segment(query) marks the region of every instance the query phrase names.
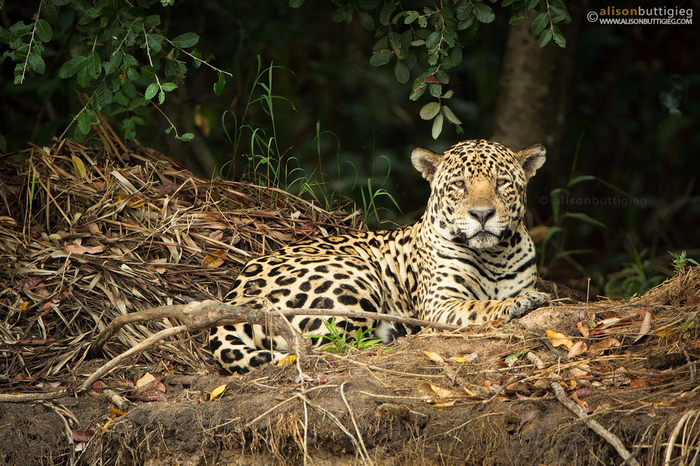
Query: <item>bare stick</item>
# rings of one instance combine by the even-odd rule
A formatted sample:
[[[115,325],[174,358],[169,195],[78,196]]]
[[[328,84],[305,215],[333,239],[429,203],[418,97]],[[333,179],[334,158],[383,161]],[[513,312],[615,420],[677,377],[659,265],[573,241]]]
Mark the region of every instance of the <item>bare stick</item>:
[[[341,396],[347,408],[354,427],[357,435],[358,440],[366,458],[368,463],[373,466],[373,463],[367,450],[361,433],[355,419],[354,414],[352,410],[350,405],[347,400],[344,393],[344,387],[347,382],[343,382],[340,387]]]
[[[81,390],[87,390],[98,380],[103,376],[118,366],[121,362],[129,357],[157,344],[162,340],[170,336],[187,331],[188,327],[184,324],[179,326],[165,329],[153,335],[147,339],[107,362],[91,375],[81,386]]]
[[[11,395],[9,394],[0,394],[0,402],[17,402],[40,401],[64,397],[65,396],[71,396],[74,391],[66,389],[67,390],[63,390],[45,393],[32,393]]]
[[[664,466],[669,466],[671,463],[671,459],[676,440],[682,428],[686,423],[690,416],[699,413],[695,410],[690,410],[683,415],[680,419],[675,427],[672,432],[667,445],[665,456]]]
[[[284,400],[266,411],[254,419],[245,424],[246,429],[251,426],[265,417],[275,410],[287,403],[296,399],[296,395],[292,395],[292,396]],[[311,389],[306,390],[306,393],[320,389],[327,388],[334,388],[338,385],[330,384],[309,388]]]
[[[341,430],[344,433],[349,437],[363,461],[364,462],[370,461],[370,459],[365,457],[364,453],[357,440],[352,434],[340,421],[336,416],[329,411],[313,403],[309,400],[303,395],[297,392],[296,396],[301,399],[310,406],[322,414],[329,417]]]
[[[563,405],[583,421],[588,427],[599,435],[614,447],[625,463],[635,466],[640,466],[639,463],[626,448],[620,439],[605,428],[599,423],[593,419],[574,402],[567,397],[565,392],[561,385],[554,380],[550,385],[554,391],[557,398]],[[538,369],[544,370],[546,367],[542,360],[532,352],[528,352],[527,356],[530,361],[535,364]]]
[[[334,316],[395,322],[443,330],[457,330],[457,326],[436,323],[423,320],[391,315],[360,311],[351,311],[316,309],[281,310],[273,312],[265,310],[255,310],[248,306],[242,306],[227,304],[211,300],[199,302],[193,302],[186,305],[179,305],[163,306],[120,316],[114,319],[96,339],[91,346],[88,353],[88,357],[97,357],[105,343],[125,325],[131,323],[149,321],[162,318],[172,318],[178,320],[188,327],[189,331],[201,330],[217,326],[246,322],[254,324],[269,325],[273,327],[273,331],[285,339],[289,348],[294,347],[294,332],[282,322],[278,314],[288,317],[300,315]]]

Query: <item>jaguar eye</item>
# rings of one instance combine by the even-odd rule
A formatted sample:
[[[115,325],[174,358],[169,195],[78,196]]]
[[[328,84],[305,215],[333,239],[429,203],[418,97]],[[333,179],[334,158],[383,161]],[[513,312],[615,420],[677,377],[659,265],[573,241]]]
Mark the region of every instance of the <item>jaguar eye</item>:
[[[504,178],[500,178],[496,180],[497,186],[501,187],[505,185],[508,181],[508,180]]]
[[[465,184],[464,181],[460,180],[453,182],[453,186],[457,188],[463,188]]]

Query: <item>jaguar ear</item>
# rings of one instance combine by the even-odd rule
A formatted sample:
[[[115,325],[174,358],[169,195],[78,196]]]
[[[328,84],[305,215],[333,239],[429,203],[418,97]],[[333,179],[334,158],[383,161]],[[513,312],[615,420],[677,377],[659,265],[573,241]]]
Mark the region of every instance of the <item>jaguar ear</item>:
[[[529,180],[544,163],[546,159],[546,149],[540,144],[536,144],[519,151],[516,155],[516,157],[520,162],[525,173],[526,179]]]
[[[412,153],[411,158],[412,163],[417,170],[421,173],[424,178],[430,182],[432,182],[435,173],[443,158],[443,156],[428,150],[420,148],[416,148]]]

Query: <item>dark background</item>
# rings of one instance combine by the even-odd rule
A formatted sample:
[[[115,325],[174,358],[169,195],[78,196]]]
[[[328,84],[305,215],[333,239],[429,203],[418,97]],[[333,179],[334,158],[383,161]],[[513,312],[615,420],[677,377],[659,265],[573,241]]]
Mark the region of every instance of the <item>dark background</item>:
[[[398,224],[416,221],[428,195],[428,186],[410,164],[410,151],[418,145],[439,152],[461,139],[493,137],[499,124],[527,140],[527,125],[550,118],[558,104],[556,124],[547,126],[544,143],[549,152],[548,160],[530,185],[531,224],[562,227],[542,249],[541,275],[585,289],[590,276],[594,292],[620,296],[641,292],[674,271],[668,251],[687,250],[689,256],[699,260],[700,191],[697,186],[700,163],[700,78],[698,25],[603,25],[586,21],[586,13],[609,6],[591,2],[567,3],[574,22],[560,25],[568,44],[564,51],[553,51],[547,67],[535,67],[520,77],[547,87],[555,76],[563,79],[549,103],[530,116],[507,115],[502,110],[532,96],[504,93],[504,71],[508,64],[509,12],[495,4],[496,22],[482,26],[476,40],[464,48],[464,61],[452,71],[454,96],[448,103],[464,124],[463,136],[448,124],[437,141],[431,139],[431,124],[418,118],[420,108],[431,100],[408,101],[412,79],[403,86],[392,77],[390,68],[368,65],[375,37],[356,20],[349,24],[333,22],[334,4],[328,1],[307,2],[299,9],[290,8],[284,0],[264,2],[228,1],[177,1],[174,7],[163,8],[156,1],[151,8],[163,18],[162,28],[171,36],[192,30],[202,36],[197,49],[215,54],[214,66],[234,73],[220,98],[211,91],[217,75],[212,70],[191,68],[177,91],[169,95],[162,109],[183,131],[194,131],[196,140],[185,144],[165,134],[166,120],[154,111],[137,135],[138,141],[178,159],[203,176],[243,177],[246,170],[247,141],[236,151],[227,136],[236,130],[233,116],[220,117],[226,109],[241,117],[251,95],[261,95],[254,83],[259,64],[284,67],[273,70],[274,130],[283,164],[299,165],[330,190],[362,200],[360,189],[371,178],[373,190],[384,189],[398,202],[400,212],[386,196],[378,196],[382,217]],[[66,8],[54,35],[62,39],[46,57],[47,73],[43,77],[32,75],[20,87],[12,83],[13,64],[7,60],[0,65],[0,134],[5,138],[3,152],[21,150],[30,142],[43,146],[62,132],[80,107],[72,80],[55,79],[57,67],[66,60],[74,14]],[[12,2],[0,11],[3,28],[35,14],[36,4]],[[575,215],[554,220],[551,205],[558,198],[550,193],[580,174],[599,177],[573,185],[561,204],[561,212]],[[247,122],[273,136],[272,120],[259,103],[248,109]],[[700,10],[698,3],[679,0],[673,6]],[[657,3],[641,1],[627,6],[655,7]],[[539,49],[523,55],[536,61]]]

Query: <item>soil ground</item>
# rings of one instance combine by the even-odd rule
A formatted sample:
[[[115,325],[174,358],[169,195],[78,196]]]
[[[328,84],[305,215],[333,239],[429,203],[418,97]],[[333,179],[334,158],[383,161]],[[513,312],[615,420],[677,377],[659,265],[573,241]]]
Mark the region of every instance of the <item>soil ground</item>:
[[[479,464],[509,465],[516,464],[624,464],[614,449],[552,396],[549,381],[560,381],[569,394],[578,393],[589,414],[623,442],[642,464],[661,464],[675,425],[690,412],[694,422],[687,424],[670,455],[680,465],[698,451],[698,416],[700,409],[696,375],[697,350],[680,358],[646,357],[658,336],[597,358],[569,358],[544,335],[542,325],[572,335],[578,321],[576,306],[561,305],[537,310],[517,322],[454,334],[427,334],[410,337],[391,347],[373,348],[345,356],[315,352],[299,357],[300,364],[263,368],[241,376],[222,376],[213,367],[209,373],[185,375],[162,371],[162,364],[144,365],[136,362],[109,375],[103,382],[132,400],[123,408],[127,413],[114,418],[113,404],[98,390],[39,402],[3,403],[0,412],[0,437],[11,440],[0,445],[0,465],[112,464],[117,465],[304,464],[328,465]],[[137,380],[146,372],[162,377],[162,389],[142,392],[124,387],[124,380]],[[504,358],[525,349],[536,352],[548,368],[540,372],[522,356],[512,364]],[[105,361],[92,359],[75,367],[76,384]],[[214,401],[209,401],[211,392],[223,384],[227,389]],[[571,372],[573,359],[591,372]],[[74,433],[93,429],[96,434],[84,439]]]

